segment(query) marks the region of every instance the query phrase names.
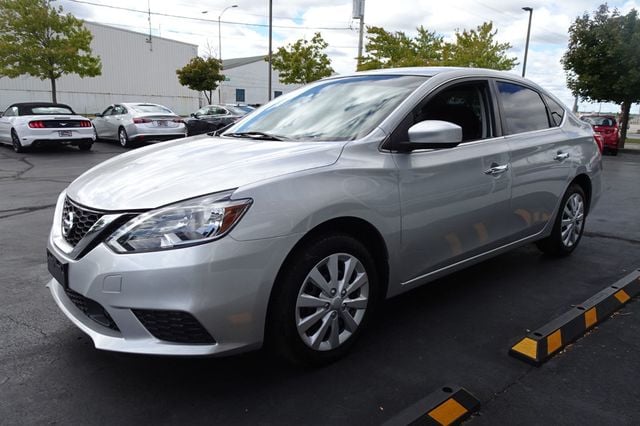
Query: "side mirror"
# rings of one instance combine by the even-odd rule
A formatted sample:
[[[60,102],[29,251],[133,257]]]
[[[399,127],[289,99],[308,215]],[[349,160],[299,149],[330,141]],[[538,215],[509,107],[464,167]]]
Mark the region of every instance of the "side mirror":
[[[195,113],[191,113],[190,116],[194,118],[198,117],[197,116],[197,114]]]
[[[427,120],[414,124],[408,131],[409,141],[400,144],[400,151],[409,151],[421,149],[436,149],[451,148],[456,146],[462,142],[462,128],[459,126],[450,122],[435,120]]]
[[[94,117],[102,117],[103,115],[103,114],[98,112],[98,113],[93,114],[96,116]]]

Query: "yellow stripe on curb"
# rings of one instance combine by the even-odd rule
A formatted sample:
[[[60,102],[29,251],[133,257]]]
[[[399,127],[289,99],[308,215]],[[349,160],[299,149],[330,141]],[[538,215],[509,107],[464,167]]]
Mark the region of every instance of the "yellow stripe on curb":
[[[449,425],[461,417],[467,412],[466,408],[459,403],[453,399],[449,399],[428,413],[429,416],[442,425]]]
[[[512,350],[524,355],[530,358],[535,360],[537,355],[537,343],[535,340],[525,337],[519,342],[513,346]]]
[[[625,303],[630,300],[630,296],[623,290],[618,290],[620,291],[616,292],[614,296],[615,296],[617,300],[624,304]]]
[[[562,347],[562,333],[560,328],[553,333],[547,337],[547,352],[549,355],[556,351],[557,350]]]
[[[598,320],[597,317],[597,311],[596,307],[594,307],[585,312],[584,316],[585,324],[585,329],[587,329],[591,327],[596,324]]]

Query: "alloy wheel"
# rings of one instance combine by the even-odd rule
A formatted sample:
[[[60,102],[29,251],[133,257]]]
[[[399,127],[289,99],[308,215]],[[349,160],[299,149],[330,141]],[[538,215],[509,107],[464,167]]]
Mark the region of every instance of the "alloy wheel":
[[[561,239],[566,248],[574,246],[580,237],[583,229],[584,221],[584,200],[580,193],[573,193],[567,200],[562,213],[561,226]]]
[[[124,129],[120,129],[119,132],[119,141],[122,147],[127,147],[128,145],[128,137],[125,130]]]
[[[305,344],[313,350],[322,351],[329,351],[337,348],[350,338],[356,331],[364,318],[368,303],[370,286],[366,271],[362,263],[352,255],[344,253],[336,253],[327,257],[315,265],[307,275],[303,282],[297,297],[295,311],[296,327],[299,335]]]

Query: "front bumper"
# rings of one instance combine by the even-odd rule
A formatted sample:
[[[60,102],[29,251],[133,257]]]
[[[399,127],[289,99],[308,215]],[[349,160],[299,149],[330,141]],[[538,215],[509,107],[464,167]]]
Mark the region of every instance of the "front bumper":
[[[96,348],[113,351],[157,355],[209,355],[230,354],[258,348],[262,343],[269,297],[277,272],[286,255],[298,237],[294,236],[241,242],[227,236],[220,240],[207,244],[162,252],[117,255],[104,244],[100,244],[82,258],[75,260],[69,258],[50,239],[48,249],[60,260],[68,263],[70,290],[98,303],[106,311],[117,327],[108,327],[97,322],[76,306],[59,283],[53,278],[48,284],[54,299],[65,315],[93,340]],[[215,340],[214,344],[191,344],[161,340],[153,335],[135,313],[139,310],[167,311],[187,313],[194,317]]]

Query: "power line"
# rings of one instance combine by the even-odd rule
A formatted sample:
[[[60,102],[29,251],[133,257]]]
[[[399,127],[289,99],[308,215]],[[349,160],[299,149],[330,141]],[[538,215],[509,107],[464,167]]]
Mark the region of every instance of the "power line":
[[[130,8],[97,3],[83,0],[65,0],[70,2],[118,10],[122,10],[137,13],[148,14],[149,12],[137,9]],[[212,23],[218,23],[218,20],[171,14],[159,12],[150,12],[150,14],[152,15],[203,22]],[[273,25],[274,28],[308,30],[334,30],[339,31],[352,30],[352,28],[346,27],[313,27],[297,26]],[[231,21],[220,21],[220,23],[234,25],[239,25],[253,27],[269,28],[268,24],[251,23]]]

